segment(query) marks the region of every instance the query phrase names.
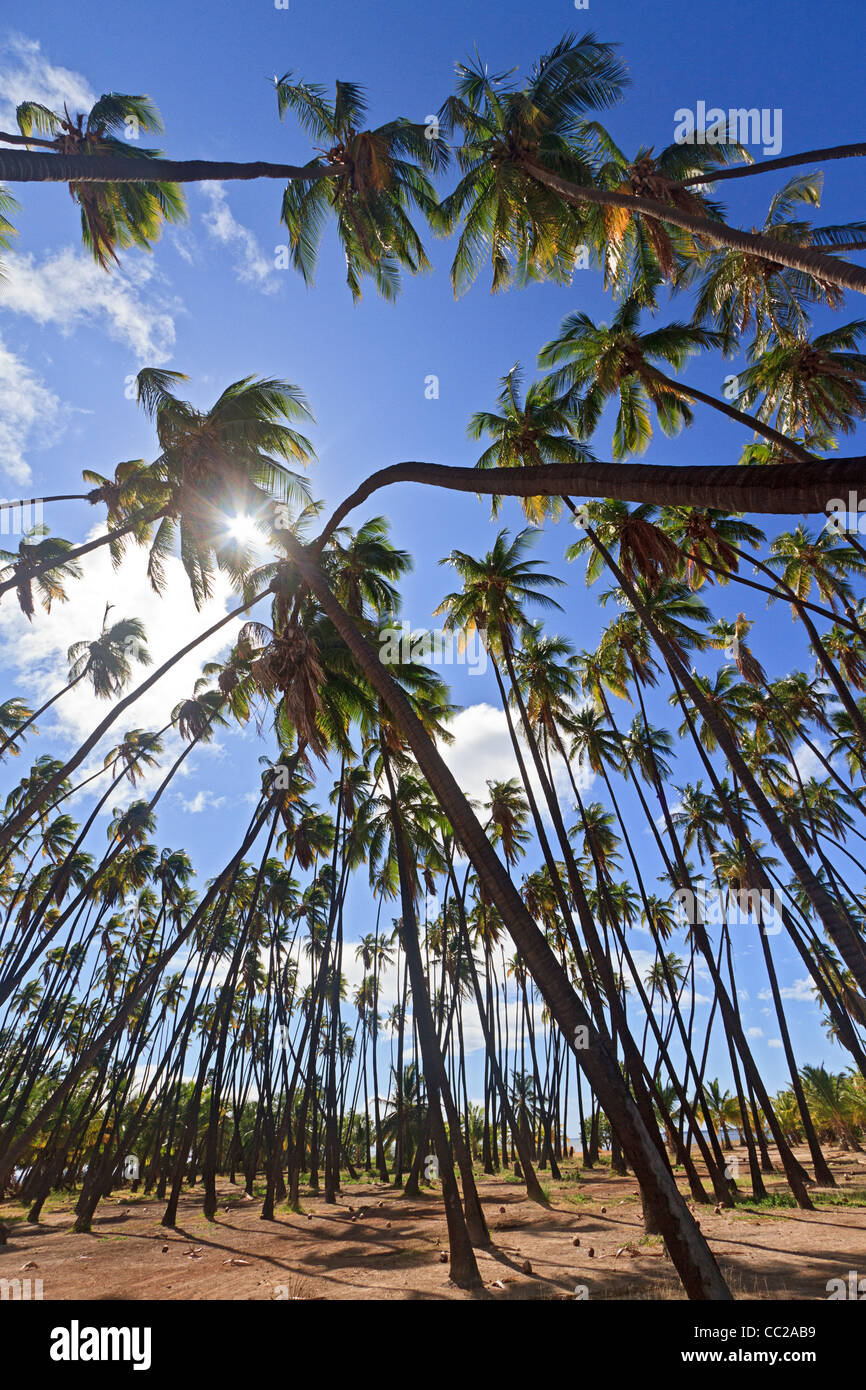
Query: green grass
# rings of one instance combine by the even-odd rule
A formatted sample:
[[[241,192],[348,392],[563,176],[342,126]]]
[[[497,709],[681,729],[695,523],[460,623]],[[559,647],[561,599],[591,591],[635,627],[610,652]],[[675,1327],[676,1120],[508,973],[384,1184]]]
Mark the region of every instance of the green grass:
[[[809,1193],[817,1208],[848,1207],[860,1208],[866,1205],[866,1189],[852,1189]],[[792,1194],[787,1192],[769,1193],[765,1198],[758,1200],[751,1198],[738,1202],[734,1210],[759,1215],[768,1211],[784,1209],[796,1209],[796,1201]]]

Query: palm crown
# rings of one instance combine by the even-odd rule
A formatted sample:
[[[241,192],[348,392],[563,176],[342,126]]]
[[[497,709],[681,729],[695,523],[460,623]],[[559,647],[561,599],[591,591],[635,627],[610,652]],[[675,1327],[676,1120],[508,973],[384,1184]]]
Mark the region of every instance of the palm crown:
[[[470,438],[481,439],[485,434],[494,440],[478,459],[476,466],[484,469],[493,467],[506,468],[593,461],[592,451],[575,437],[578,426],[576,391],[567,390],[557,395],[548,381],[530,383],[521,401],[522,378],[519,363],[502,380],[496,403],[499,412],[479,411],[471,417],[467,431]],[[538,522],[548,510],[557,511],[561,502],[559,498],[527,497],[522,500],[527,518]],[[501,497],[493,496],[490,510],[495,517],[501,504]]]
[[[118,260],[118,251],[133,246],[148,250],[160,234],[163,223],[183,220],[186,214],[183,195],[177,184],[156,180],[152,183],[70,183],[70,194],[81,209],[82,240],[103,270]],[[163,126],[157,109],[147,96],[110,93],[102,95],[88,113],[72,116],[65,106],[62,116],[37,102],[23,102],[17,109],[18,126],[24,136],[50,136],[50,142],[34,138],[34,143],[49,146],[63,154],[110,155],[129,156],[129,146],[121,136],[130,129],[162,133]],[[161,151],[135,146],[136,158],[158,161]]]
[[[679,370],[697,350],[717,345],[720,337],[711,330],[675,322],[642,334],[638,330],[642,302],[634,295],[619,305],[610,325],[597,325],[586,313],[578,311],[564,319],[559,337],[546,345],[538,356],[542,367],[563,364],[552,380],[553,389],[585,388],[576,412],[583,435],[592,435],[606,403],[612,396],[620,400],[613,438],[614,457],[619,458],[646,450],[652,433],[649,411],[651,402],[664,433],[672,434],[693,421],[692,411],[673,383],[652,364],[664,361]]]
[[[313,138],[326,143],[318,158],[310,163],[310,179],[290,182],[283,196],[282,219],[288,228],[293,263],[308,282],[313,280],[319,243],[327,213],[333,213],[346,260],[348,284],[355,299],[360,298],[362,277],[371,275],[380,294],[391,300],[399,291],[401,266],[413,273],[430,268],[426,253],[409,215],[413,208],[430,218],[438,202],[427,173],[444,168],[448,158],[446,145],[438,133],[402,117],[371,130],[360,128],[368,110],[364,89],[353,82],[337,82],[333,101],[328,101],[324,86],[295,81],[291,72],[275,83],[281,119],[290,109]],[[334,166],[338,172],[326,176]]]
[[[702,259],[703,276],[697,296],[694,320],[713,324],[722,334],[725,351],[732,351],[741,335],[751,327],[761,348],[766,348],[770,335],[804,334],[808,327],[808,306],[819,301],[835,308],[842,302],[842,290],[828,282],[760,256],[728,248],[714,251]],[[804,206],[819,206],[823,179],[820,174],[804,174],[791,179],[773,196],[762,227],[754,229],[766,238],[796,245],[839,247],[866,236],[866,223],[815,227],[796,213]]]
[[[529,160],[566,179],[586,184],[593,181],[592,154],[586,135],[585,112],[611,106],[620,98],[627,81],[625,67],[610,44],[600,42],[591,34],[580,37],[569,34],[538,62],[525,86],[515,86],[510,72],[490,75],[478,56],[474,63],[457,65],[457,88],[441,111],[449,129],[461,131],[463,141],[455,153],[464,177],[440,205],[439,222],[449,232],[463,219],[451,277],[456,294],[463,291],[475,278],[489,251],[495,291],[542,275],[562,281],[570,277],[577,249],[582,245],[584,220],[557,195],[538,183],[524,168]]]
[[[169,493],[164,515],[152,543],[148,572],[155,589],[163,588],[164,564],[179,528],[180,552],[197,608],[210,596],[215,564],[239,584],[249,570],[252,558],[250,546],[231,535],[232,519],[247,516],[264,525],[278,522],[274,505],[308,500],[306,482],[282,461],[308,461],[313,453],[311,442],[287,421],[312,418],[302,391],[286,382],[249,377],[229,385],[210,410],[201,410],[174,394],[171,388],[186,377],[176,372],[145,368],[137,377],[138,400],[155,421],[161,450],[150,471]]]

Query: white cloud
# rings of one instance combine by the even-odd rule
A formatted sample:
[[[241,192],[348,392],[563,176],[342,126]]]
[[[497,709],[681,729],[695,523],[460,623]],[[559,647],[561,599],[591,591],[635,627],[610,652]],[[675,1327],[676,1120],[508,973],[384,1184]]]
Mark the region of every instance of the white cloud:
[[[813,983],[810,977],[804,977],[794,981],[792,985],[781,988],[780,992],[783,999],[814,1003],[815,999]]]
[[[468,799],[482,803],[488,800],[487,780],[502,781],[519,777],[519,770],[511,742],[504,712],[484,702],[463,708],[447,726],[454,737],[453,743],[441,746],[440,752]],[[553,763],[555,787],[563,805],[572,806],[573,797],[566,770],[560,760]],[[529,750],[522,746],[521,750],[530,773],[531,781],[542,814],[547,818],[546,807],[534,770]],[[572,771],[578,788],[582,791],[592,784],[594,776],[584,764],[572,763]]]
[[[18,34],[11,34],[0,47],[0,121],[5,129],[15,129],[15,108],[23,100],[33,100],[54,110],[61,110],[66,104],[73,115],[90,109],[96,99],[82,75],[69,69],[53,65],[43,53],[39,42]]]
[[[236,277],[242,282],[252,284],[264,294],[274,294],[279,286],[273,262],[264,253],[254,233],[235,219],[229,207],[225,190],[220,182],[206,181],[199,185],[199,190],[209,203],[209,208],[201,217],[211,237],[221,244],[233,248]]]
[[[768,1047],[775,1049],[781,1049],[783,1045],[781,1038],[773,1038],[768,1040]]]
[[[20,358],[10,351],[0,338],[0,462],[5,473],[17,484],[27,484],[32,474],[26,455],[29,451],[56,442],[63,430],[65,410],[59,399]]]
[[[747,1037],[754,1039],[764,1038],[763,1030],[759,1027],[753,1027],[746,1030]]]
[[[793,751],[793,762],[800,777],[804,782],[813,777],[821,778],[827,775],[826,770],[818,755],[818,750],[826,756],[826,749],[821,748],[819,744],[812,748],[808,747],[805,743],[800,743]]]
[[[215,796],[208,789],[201,789],[190,799],[181,798],[181,803],[184,811],[190,814],[198,814],[207,809],[217,809],[225,804],[227,798],[223,796]]]
[[[803,977],[794,981],[791,985],[781,987],[780,994],[783,999],[814,1003],[813,983],[809,977]],[[767,987],[760,991],[758,996],[761,1001],[772,1001],[772,993]],[[769,1014],[770,1010],[765,1008],[764,1013]]]
[[[139,365],[159,365],[169,360],[175,341],[174,316],[182,307],[177,300],[167,301],[153,290],[158,276],[152,263],[140,259],[107,275],[86,253],[67,247],[38,261],[32,254],[8,256],[0,308],[29,318],[42,325],[52,324],[66,337],[84,324],[102,328],[111,339],[128,347]]]
[[[67,583],[68,603],[55,604],[47,615],[40,607],[30,625],[10,593],[0,606],[0,630],[7,669],[15,674],[16,691],[36,707],[67,682],[67,649],[71,643],[95,636],[100,631],[107,597],[115,604],[108,621],[135,616],[143,622],[153,666],[135,666],[133,688],[182,647],[221,618],[237,601],[223,576],[216,576],[213,597],[196,613],[180,559],[171,556],[166,563],[167,588],[163,598],[154,594],[146,578],[146,552],[132,548],[117,571],[113,570],[106,545],[82,559],[83,578]],[[133,704],[106,735],[106,748],[114,745],[118,735],[129,728],[158,729],[168,722],[172,707],[190,694],[203,662],[215,659],[235,637],[239,624],[236,620],[200,644]],[[111,710],[109,702],[97,699],[84,682],[60,699],[40,724],[46,730],[54,726],[59,737],[77,746]],[[39,739],[34,738],[28,751],[37,754]],[[88,540],[101,532],[98,526],[91,531]]]

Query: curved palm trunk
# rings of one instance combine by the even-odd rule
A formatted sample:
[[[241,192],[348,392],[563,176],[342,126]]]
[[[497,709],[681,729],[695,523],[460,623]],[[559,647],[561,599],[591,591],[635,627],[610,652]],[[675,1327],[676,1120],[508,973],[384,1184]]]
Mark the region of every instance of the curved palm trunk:
[[[552,1015],[568,1040],[587,1037],[591,1046],[575,1050],[579,1060],[616,1127],[690,1299],[727,1299],[731,1296],[704,1236],[696,1225],[625,1084],[606,1047],[547,942],[532,919],[455,780],[403,694],[334,597],[324,576],[307,558],[301,546],[287,532],[287,546],[302,575],[346,643],[361,671],[387,704],[474,867],[484,891],[490,895],[544,995]]]
[[[866,144],[854,143],[806,151],[788,156],[772,158],[746,165],[723,169],[696,176],[682,182],[682,187],[690,187],[728,179],[752,176],[785,168],[795,167],[799,164],[866,156]]]
[[[835,490],[866,486],[866,457],[853,457],[812,463],[734,466],[685,465],[677,466],[603,462],[547,465],[525,469],[505,468],[481,469],[414,461],[395,464],[372,473],[337,508],[308,552],[314,560],[332,533],[351,511],[379,489],[396,483],[412,482],[473,494],[522,497],[572,495],[641,503],[772,514],[824,513],[829,496],[840,495]]]

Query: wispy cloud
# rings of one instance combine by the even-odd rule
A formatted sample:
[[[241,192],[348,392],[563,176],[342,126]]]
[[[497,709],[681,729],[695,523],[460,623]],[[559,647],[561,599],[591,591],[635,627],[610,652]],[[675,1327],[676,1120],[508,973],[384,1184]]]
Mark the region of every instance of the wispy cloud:
[[[0,340],[0,467],[16,485],[26,485],[32,476],[27,456],[32,449],[47,446],[57,441],[63,431],[67,411],[57,395],[45,386],[37,374]]]
[[[33,100],[54,110],[68,106],[72,114],[90,109],[96,99],[84,77],[75,71],[52,64],[43,52],[39,42],[20,34],[13,33],[0,42],[0,122],[6,130],[15,123],[15,109],[23,100]]]
[[[208,809],[217,809],[224,805],[227,798],[223,796],[216,796],[207,789],[201,789],[190,799],[181,798],[181,803],[184,811],[189,814],[198,814]]]
[[[152,263],[141,260],[130,263],[130,267],[107,274],[84,252],[66,248],[38,260],[33,254],[13,254],[8,257],[0,307],[44,325],[53,325],[66,337],[85,324],[102,328],[109,338],[126,345],[139,365],[159,365],[169,360],[175,341],[174,315],[183,309],[176,299],[168,300],[159,293],[159,276]]]
[[[266,295],[275,293],[279,286],[273,262],[266,256],[253,232],[236,220],[229,206],[225,189],[220,182],[206,181],[199,186],[199,191],[208,200],[209,208],[201,217],[210,236],[219,243],[233,249],[235,273],[238,280],[252,285]]]

